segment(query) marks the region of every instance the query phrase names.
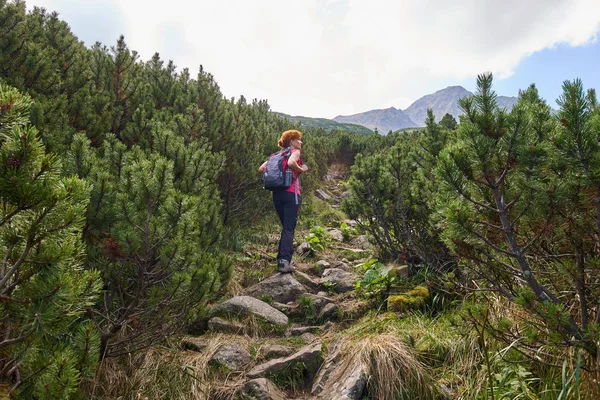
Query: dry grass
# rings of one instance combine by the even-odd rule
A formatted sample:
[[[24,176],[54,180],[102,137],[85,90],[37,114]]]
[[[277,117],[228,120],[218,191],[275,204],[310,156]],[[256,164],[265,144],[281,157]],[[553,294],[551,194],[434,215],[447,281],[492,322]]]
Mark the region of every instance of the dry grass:
[[[240,372],[232,372],[218,366],[210,365],[209,362],[214,354],[223,344],[235,342],[248,346],[250,339],[242,336],[214,335],[209,337],[206,348],[201,352],[164,348],[153,348],[128,358],[104,360],[97,372],[95,381],[88,384],[84,389],[91,399],[116,400],[130,399],[135,400],[160,400],[164,399],[183,400],[215,400],[232,398],[233,394],[242,386],[245,380]]]
[[[368,388],[369,398],[382,400],[409,399],[432,399],[436,397],[436,384],[426,366],[419,361],[415,350],[406,344],[395,325],[376,320],[371,316],[367,316],[356,325],[347,331],[335,333],[329,338],[342,348],[342,361],[332,377],[333,381],[340,380],[347,371],[362,365],[369,375]]]

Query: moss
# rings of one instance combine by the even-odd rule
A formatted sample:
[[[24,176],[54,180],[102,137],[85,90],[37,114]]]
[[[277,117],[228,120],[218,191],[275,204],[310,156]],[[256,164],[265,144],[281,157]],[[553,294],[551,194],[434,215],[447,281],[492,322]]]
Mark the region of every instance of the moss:
[[[429,297],[429,290],[423,286],[417,286],[412,289],[404,293],[390,296],[388,299],[387,306],[389,311],[400,312],[422,308]]]

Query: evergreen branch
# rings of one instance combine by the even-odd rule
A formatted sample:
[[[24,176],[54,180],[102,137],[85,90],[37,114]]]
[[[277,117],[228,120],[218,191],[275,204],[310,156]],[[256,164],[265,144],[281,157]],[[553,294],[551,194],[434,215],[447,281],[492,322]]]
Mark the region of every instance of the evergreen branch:
[[[19,299],[14,298],[0,294],[0,300],[10,302],[15,302],[23,304],[29,304],[30,302],[29,300],[25,300]]]
[[[501,231],[503,231],[503,228],[500,226],[495,225],[487,222],[485,221],[475,221],[476,224],[480,224],[488,227],[494,229]]]
[[[473,229],[468,229],[467,227],[463,226],[463,228],[466,228],[471,233],[482,240],[489,246],[493,249],[501,253],[512,257],[516,257],[518,255],[517,254],[501,248],[499,247],[488,239],[482,234]]]

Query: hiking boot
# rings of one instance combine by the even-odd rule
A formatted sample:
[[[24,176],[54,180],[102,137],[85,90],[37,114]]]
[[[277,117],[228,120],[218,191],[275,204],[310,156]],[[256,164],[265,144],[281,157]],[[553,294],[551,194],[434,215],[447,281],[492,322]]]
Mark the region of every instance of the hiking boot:
[[[283,259],[282,260],[278,260],[278,272],[283,273],[290,273],[295,271],[295,269],[291,262],[287,260]]]

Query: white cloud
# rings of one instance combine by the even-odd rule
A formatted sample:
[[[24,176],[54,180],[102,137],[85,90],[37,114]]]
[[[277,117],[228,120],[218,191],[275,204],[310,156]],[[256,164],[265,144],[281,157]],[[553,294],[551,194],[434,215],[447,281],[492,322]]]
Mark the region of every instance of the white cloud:
[[[201,63],[214,76],[226,96],[267,99],[274,110],[296,115],[328,117],[393,106],[402,109],[431,89],[426,83],[436,80],[461,80],[489,70],[501,77],[510,76],[521,60],[532,53],[563,43],[577,46],[593,40],[600,28],[600,5],[597,0],[464,0],[460,1],[390,0],[255,0],[144,1],[140,0],[28,0],[28,5],[39,5],[58,10],[72,27],[83,9],[104,5],[118,10],[120,27],[130,48],[136,49],[145,61],[157,50],[165,60],[173,59],[178,67],[188,67],[193,76]]]

